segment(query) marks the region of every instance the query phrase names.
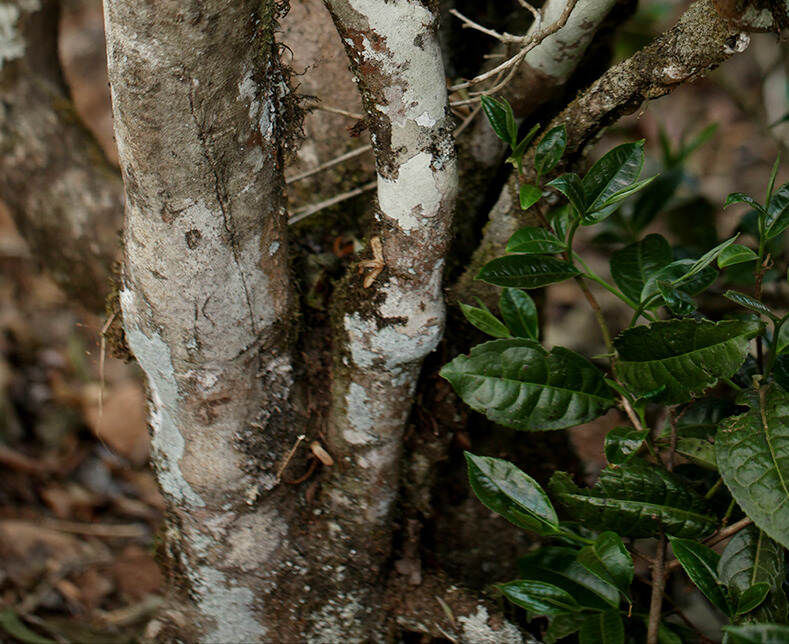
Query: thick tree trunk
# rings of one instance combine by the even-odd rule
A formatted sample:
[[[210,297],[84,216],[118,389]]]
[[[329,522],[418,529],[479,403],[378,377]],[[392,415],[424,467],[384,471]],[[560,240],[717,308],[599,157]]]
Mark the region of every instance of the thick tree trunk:
[[[80,124],[61,74],[57,51],[58,3],[54,0],[20,0],[0,3],[0,83],[3,99],[0,109],[0,195],[37,258],[41,260],[54,278],[76,302],[97,311],[103,310],[105,296],[109,290],[112,265],[120,250],[119,235],[123,205],[123,189],[117,171],[109,165],[93,136]]]

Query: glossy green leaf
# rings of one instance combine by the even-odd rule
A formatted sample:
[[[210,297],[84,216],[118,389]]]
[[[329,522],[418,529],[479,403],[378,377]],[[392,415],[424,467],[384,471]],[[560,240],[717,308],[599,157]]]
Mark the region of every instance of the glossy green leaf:
[[[566,280],[580,273],[571,263],[551,257],[539,255],[508,255],[493,260],[484,265],[477,275],[477,279],[499,286],[531,289]]]
[[[748,355],[749,341],[763,329],[760,323],[749,321],[723,321],[716,324],[706,320],[683,319],[654,322],[650,325],[631,328],[619,335],[614,342],[618,355],[616,366],[620,381],[634,393],[640,395],[665,387],[665,389],[652,400],[666,404],[685,402],[715,384],[719,378],[728,378],[735,374]]]
[[[586,207],[586,223],[597,222],[604,219],[616,210],[619,204],[605,205],[609,198],[637,181],[644,163],[644,141],[633,143],[626,143],[613,148],[596,162],[584,177],[583,184]]]
[[[542,196],[542,191],[539,187],[529,184],[524,184],[520,186],[519,193],[519,198],[521,207],[523,210],[527,210],[533,205],[539,201]]]
[[[660,280],[658,282],[658,289],[665,305],[675,316],[682,317],[686,317],[692,314],[696,309],[695,301],[690,296],[679,288],[672,286],[671,282]]]
[[[19,642],[26,644],[57,644],[54,640],[47,638],[41,636],[29,629],[12,609],[5,609],[0,612],[0,627],[9,635]]]
[[[519,578],[546,582],[557,586],[568,592],[582,607],[594,610],[607,610],[618,607],[620,600],[619,592],[615,587],[594,575],[577,560],[578,551],[568,547],[546,546],[518,559]]]
[[[768,240],[781,234],[789,225],[789,181],[774,192],[771,198],[765,222],[765,235]]]
[[[733,244],[740,234],[737,234],[716,246],[709,251],[705,253],[689,267],[687,271],[679,280],[675,280],[675,284],[683,283],[702,271],[715,261],[722,252]]]
[[[713,605],[727,615],[731,613],[724,591],[718,579],[717,570],[720,557],[716,552],[703,544],[692,540],[674,537],[669,537],[674,554],[691,580]]]
[[[745,246],[738,244],[733,244],[723,250],[718,257],[718,264],[719,268],[724,268],[728,266],[756,260],[758,256],[753,250]]]
[[[667,281],[675,285],[679,281],[678,288],[690,296],[698,295],[709,287],[716,280],[717,272],[713,267],[708,266],[687,280],[682,279],[695,262],[688,259],[674,261],[656,273],[648,277],[642,291],[640,301],[645,303],[654,296],[659,294],[659,281]],[[652,307],[657,307],[663,299],[659,298],[653,302]]]
[[[512,148],[512,152],[507,161],[515,164],[520,172],[523,155],[526,149],[536,135],[540,128],[539,124],[535,124],[522,140],[517,143],[517,145]]]
[[[607,461],[611,464],[621,464],[626,462],[638,452],[649,433],[649,429],[640,431],[630,427],[623,426],[611,429],[606,435],[604,443],[604,451]]]
[[[482,109],[496,134],[500,139],[510,145],[514,145],[515,142],[508,128],[508,120],[513,110],[507,101],[498,99],[488,96],[480,96]]]
[[[665,238],[657,234],[651,234],[643,239],[613,253],[611,257],[610,264],[612,277],[615,283],[625,295],[635,302],[639,302],[644,287],[649,277],[657,273],[672,262],[672,254],[670,245]]]
[[[601,206],[600,209],[604,210],[610,207],[618,204],[633,195],[639,192],[648,186],[656,179],[657,175],[645,179],[639,180],[612,194]]]
[[[784,391],[789,392],[789,355],[783,354],[784,355],[779,355],[775,361],[772,372],[772,376],[776,383],[777,383],[782,387]]]
[[[715,398],[704,398],[695,401],[683,407],[676,420],[677,435],[681,438],[685,437],[710,439],[714,437],[719,423],[724,418],[736,412],[736,406],[726,400]],[[670,422],[666,422],[666,433],[670,434]]]
[[[741,192],[729,193],[723,208],[736,203],[745,203],[750,206],[758,212],[766,213],[765,209],[760,203],[750,196]]]
[[[535,154],[535,169],[538,175],[544,175],[551,171],[557,164],[564,152],[566,145],[566,129],[563,123],[547,132],[540,141],[537,146]]]
[[[519,580],[497,585],[497,587],[509,601],[538,615],[545,616],[559,615],[564,613],[581,611],[581,607],[569,593],[562,589],[549,583],[530,580]]]
[[[592,530],[611,530],[623,536],[638,537],[657,536],[661,525],[668,534],[689,538],[694,538],[710,534],[717,526],[716,518],[708,514],[707,505],[704,499],[689,487],[686,482],[663,469],[638,459],[634,459],[624,465],[604,468],[597,483],[593,488],[579,489],[565,472],[557,472],[552,476],[549,487],[552,497],[563,505],[573,517]]]
[[[770,585],[765,582],[760,582],[750,587],[742,593],[737,603],[736,612],[736,616],[741,616],[754,610],[764,602],[770,590]]]
[[[448,380],[464,402],[474,409],[483,413],[494,422],[517,429],[530,431],[561,429],[588,422],[602,414],[614,404],[613,392],[606,383],[602,372],[585,358],[562,347],[556,347],[549,353],[537,342],[527,339],[494,340],[475,346],[468,356],[458,356],[441,370],[441,375]]]
[[[745,294],[735,291],[729,290],[724,293],[724,297],[737,304],[758,314],[767,316],[772,319],[776,319],[776,316],[770,311],[768,307],[758,300]]]
[[[570,204],[580,216],[585,213],[586,205],[583,184],[579,176],[574,173],[568,173],[560,176],[548,183],[547,185],[553,187],[563,194],[568,200]]]
[[[722,583],[728,588],[732,600],[739,605],[741,599],[748,589],[757,584],[764,583],[768,585],[769,591],[767,597],[754,611],[736,618],[738,622],[772,622],[785,623],[788,615],[788,603],[782,585],[786,577],[785,555],[783,548],[755,526],[750,525],[733,536],[722,553],[718,568],[718,574]]]
[[[477,456],[465,451],[470,484],[476,496],[485,506],[519,527],[542,534],[553,534],[559,531],[559,523],[556,513],[550,500],[538,483],[507,460],[490,457]]]
[[[676,446],[676,452],[683,456],[699,466],[713,471],[717,471],[717,467],[714,444],[703,438],[678,438]]]
[[[620,536],[614,532],[606,531],[598,536],[593,545],[583,547],[578,555],[578,562],[598,578],[618,589],[625,597],[629,597],[630,589],[634,574],[634,568],[632,558],[624,545]]]
[[[500,296],[499,307],[504,321],[513,336],[521,338],[530,338],[536,341],[539,337],[539,322],[537,308],[532,298],[525,292],[519,289],[503,288]]]
[[[555,236],[552,232],[540,227],[522,227],[512,235],[507,244],[506,251],[510,253],[535,254],[552,254],[562,252],[565,248],[565,244]]]
[[[584,613],[566,613],[553,616],[550,620],[549,625],[542,637],[542,641],[546,644],[553,644],[577,632],[580,628],[585,618]]]
[[[759,389],[758,396],[752,396],[750,410],[744,414],[728,418],[721,423],[716,439],[716,453],[719,470],[734,499],[757,526],[785,547],[789,547],[789,394],[774,385]]]
[[[579,631],[579,644],[624,644],[625,640],[624,624],[620,615],[617,611],[609,611],[605,612],[593,614],[586,617]]]
[[[737,626],[724,626],[723,629],[727,636],[727,644],[785,644],[789,643],[789,626],[778,624],[761,623]]]
[[[510,333],[506,326],[487,310],[461,303],[460,305],[462,313],[471,324],[483,332],[491,336],[498,338],[503,338],[510,337]]]

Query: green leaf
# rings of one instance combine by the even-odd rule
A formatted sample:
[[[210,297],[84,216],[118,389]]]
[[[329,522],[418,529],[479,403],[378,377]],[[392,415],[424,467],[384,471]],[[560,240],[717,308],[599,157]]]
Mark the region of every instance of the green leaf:
[[[760,301],[745,294],[735,291],[729,290],[724,293],[724,297],[737,304],[758,314],[763,315],[775,320],[776,316],[769,310],[769,308]]]
[[[669,538],[674,554],[691,580],[713,605],[725,614],[730,616],[731,610],[727,602],[723,587],[720,585],[717,574],[717,569],[720,557],[716,552],[704,545],[692,540],[673,537]]]
[[[787,644],[789,641],[789,626],[774,624],[761,623],[741,626],[724,626],[723,630],[728,635],[727,644]]]
[[[722,583],[727,586],[733,602],[739,604],[744,593],[755,584],[765,583],[769,586],[769,592],[765,601],[749,614],[738,617],[737,622],[771,622],[786,623],[788,604],[782,585],[786,577],[785,557],[783,548],[755,526],[751,524],[733,536],[723,551],[718,568],[718,573]]]
[[[524,184],[520,186],[519,193],[520,205],[523,210],[528,210],[533,205],[538,202],[542,195],[542,191],[539,187],[529,184]]]
[[[20,642],[27,644],[57,644],[54,640],[38,635],[26,626],[12,609],[5,609],[0,612],[0,626],[11,636]]]
[[[517,429],[531,431],[561,429],[589,422],[603,413],[614,404],[613,393],[605,382],[602,372],[585,358],[562,347],[556,347],[548,354],[537,341],[526,339],[492,341],[475,346],[469,356],[458,356],[441,370],[440,375],[448,380],[461,398],[472,408],[483,413],[494,422]]]
[[[555,236],[552,232],[540,227],[523,227],[514,233],[507,243],[506,252],[511,253],[534,254],[550,254],[562,252],[565,248],[565,244]]]
[[[716,246],[694,262],[683,276],[679,279],[674,281],[675,285],[684,282],[699,273],[710,265],[723,251],[734,243],[739,236],[739,232],[738,234]]]
[[[705,500],[674,474],[638,459],[634,459],[624,465],[605,468],[601,473],[598,483],[592,488],[582,490],[575,485],[565,472],[556,472],[551,479],[549,486],[552,497],[563,505],[573,517],[592,530],[611,530],[623,536],[638,537],[657,536],[661,525],[668,534],[690,538],[700,537],[711,533],[717,526],[717,518],[708,514]]]
[[[544,633],[542,639],[545,644],[553,644],[577,632],[580,628],[585,619],[585,615],[580,613],[566,613],[553,616],[550,620],[550,624]]]
[[[776,191],[772,196],[765,221],[765,237],[770,240],[782,233],[789,225],[789,181]]]
[[[751,409],[744,414],[728,418],[721,423],[716,439],[716,453],[719,470],[734,499],[757,526],[785,547],[789,547],[789,394],[774,386],[768,386],[759,390],[757,398],[753,396]]]
[[[620,600],[619,593],[615,587],[595,576],[576,560],[578,552],[573,548],[550,546],[540,548],[518,560],[519,578],[550,583],[568,592],[582,607],[594,610],[607,610],[618,607]]]
[[[667,308],[675,315],[679,317],[686,317],[690,315],[695,311],[696,307],[695,303],[691,297],[679,288],[675,288],[670,282],[662,280],[658,280],[658,288],[660,293]]]
[[[552,584],[540,581],[526,580],[519,580],[497,585],[497,587],[509,601],[538,615],[545,616],[552,616],[572,612],[579,612],[582,608],[568,592]]]
[[[508,119],[511,118],[512,108],[506,100],[497,99],[489,96],[480,96],[482,109],[496,134],[501,140],[512,146],[515,142],[508,128]]]
[[[470,484],[476,496],[485,506],[519,527],[542,534],[553,534],[559,531],[559,521],[550,500],[538,483],[511,463],[501,459],[479,456],[464,452],[467,464]]]
[[[587,617],[581,626],[579,636],[579,644],[624,644],[625,640],[624,624],[620,615],[617,611],[606,611],[608,612],[594,614]]]
[[[768,209],[771,201],[774,190],[775,183],[780,165],[781,158],[780,152],[779,152],[773,165],[769,179],[766,194],[765,205]]]
[[[672,254],[670,245],[665,238],[657,234],[651,234],[643,239],[617,251],[612,254],[610,263],[612,278],[616,284],[625,295],[635,302],[639,302],[644,286],[651,275],[655,274],[672,262]]]
[[[491,313],[485,309],[479,308],[461,303],[460,306],[464,316],[474,326],[483,332],[493,337],[502,338],[510,337],[510,333],[506,326]]]
[[[682,319],[654,322],[650,325],[631,328],[620,334],[614,342],[618,355],[616,367],[620,381],[634,393],[640,395],[665,387],[652,401],[667,404],[686,402],[715,384],[719,378],[729,378],[739,369],[748,354],[749,341],[763,329],[760,323],[749,321],[724,321],[716,323],[705,320]]]
[[[736,192],[728,195],[725,203],[724,204],[724,208],[736,203],[745,203],[749,205],[758,212],[766,215],[766,210],[760,203],[750,196],[741,192]]]
[[[741,595],[737,604],[736,615],[740,616],[750,612],[762,604],[770,591],[770,585],[765,582],[760,582],[750,587]]]
[[[640,431],[630,427],[615,427],[606,434],[604,445],[604,450],[607,461],[612,464],[622,464],[626,462],[638,452],[649,433],[649,429]]]
[[[758,259],[758,255],[751,249],[745,246],[738,244],[733,244],[722,251],[718,257],[718,265],[721,269],[731,265],[752,261]]]
[[[703,438],[678,438],[675,451],[699,466],[713,471],[717,471],[717,467],[714,444]]]
[[[615,211],[619,204],[605,205],[609,198],[635,182],[640,175],[644,160],[644,141],[633,143],[627,143],[615,147],[598,160],[587,173],[583,180],[587,223],[597,222],[601,221]]]
[[[583,184],[579,176],[574,173],[568,173],[560,176],[548,183],[547,185],[553,187],[563,194],[568,200],[570,204],[580,216],[584,215],[586,209],[586,205]]]
[[[736,406],[726,400],[714,398],[703,398],[684,406],[676,421],[677,436],[681,438],[686,437],[712,439],[716,433],[719,422],[736,411]],[[666,422],[666,434],[670,434],[670,423]]]
[[[648,302],[654,295],[659,294],[658,282],[667,281],[676,285],[679,281],[678,288],[690,296],[698,295],[709,287],[715,280],[718,272],[710,265],[689,279],[681,280],[695,262],[689,259],[675,261],[666,266],[658,272],[648,277],[641,294],[640,302]],[[658,306],[661,301],[656,301],[653,306]]]
[[[492,260],[484,265],[477,275],[477,279],[499,286],[523,288],[538,288],[556,282],[560,282],[579,274],[578,270],[570,263],[547,256],[537,255],[509,255]]]
[[[521,168],[522,158],[525,151],[529,144],[540,129],[539,124],[535,124],[522,140],[517,145],[512,148],[512,152],[507,161],[515,164],[520,173]]]
[[[616,205],[645,188],[657,178],[657,175],[645,179],[637,181],[613,194],[601,205],[600,210],[604,210],[612,206]],[[599,220],[595,219],[592,223],[595,223]]]
[[[525,292],[518,289],[504,288],[501,293],[499,307],[505,323],[513,336],[521,338],[530,338],[536,341],[539,337],[539,326],[538,313],[533,299]]]
[[[535,169],[538,175],[542,176],[548,173],[556,166],[564,152],[566,145],[566,129],[564,123],[553,128],[545,134],[537,146],[535,154]]]
[[[603,581],[617,588],[625,597],[629,597],[629,591],[634,575],[634,568],[632,558],[624,545],[620,536],[614,532],[606,531],[599,535],[593,545],[583,547],[578,555],[578,562],[593,574]]]

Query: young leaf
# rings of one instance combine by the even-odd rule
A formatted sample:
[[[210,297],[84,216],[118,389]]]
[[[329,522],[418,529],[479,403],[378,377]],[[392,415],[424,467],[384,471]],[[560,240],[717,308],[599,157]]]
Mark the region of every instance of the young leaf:
[[[511,463],[497,458],[477,456],[465,451],[469,480],[473,491],[482,504],[517,526],[541,534],[554,534],[559,531],[559,522],[555,511],[548,497],[538,483]]]
[[[686,280],[681,279],[695,262],[689,259],[675,261],[666,266],[655,274],[649,276],[642,291],[640,300],[643,304],[659,293],[658,281],[667,281],[675,285],[689,296],[695,296],[707,289],[715,280],[717,276],[717,271],[709,265],[692,277]],[[660,304],[661,298],[653,303],[654,308]]]
[[[630,427],[615,427],[606,434],[604,445],[604,450],[606,458],[609,463],[618,465],[626,462],[637,453],[649,433],[648,429],[640,431]]]
[[[770,590],[770,584],[762,582],[749,587],[740,597],[736,607],[736,615],[741,616],[754,610],[764,602]]]
[[[668,534],[689,538],[696,538],[710,534],[717,526],[717,519],[707,513],[707,505],[704,499],[689,487],[686,482],[669,472],[639,459],[634,459],[624,465],[604,468],[597,483],[593,488],[579,489],[565,472],[557,472],[552,476],[549,486],[551,496],[562,504],[573,517],[592,530],[611,530],[623,536],[638,537],[656,536],[661,528]]]
[[[511,336],[506,326],[491,313],[485,309],[479,308],[461,303],[460,306],[464,316],[472,325],[488,335],[498,338],[506,338]]]
[[[782,233],[789,225],[789,181],[776,191],[772,196],[765,221],[765,237],[770,240]]]
[[[624,625],[620,614],[616,611],[609,611],[590,615],[585,619],[581,626],[579,634],[579,644],[625,644],[625,638]]]
[[[494,422],[520,430],[535,431],[561,429],[588,422],[602,414],[614,404],[613,393],[605,382],[602,372],[584,357],[561,347],[555,347],[549,354],[536,341],[525,339],[491,341],[475,346],[469,356],[460,355],[442,369],[440,375],[449,381],[460,397],[472,408],[483,413]]]
[[[574,173],[566,173],[556,178],[547,184],[547,185],[555,188],[565,196],[578,215],[581,216],[585,215],[586,203],[584,193],[583,184],[579,176]]]
[[[536,186],[528,184],[523,184],[519,190],[519,198],[521,207],[523,210],[527,210],[533,205],[538,202],[542,195],[541,189]]]
[[[679,288],[674,287],[670,282],[662,280],[658,280],[658,288],[665,304],[670,311],[678,317],[686,317],[690,315],[695,311],[696,307],[695,303],[691,297]]]
[[[789,547],[789,394],[774,386],[767,386],[759,390],[758,397],[753,397],[750,410],[744,414],[728,418],[721,423],[716,439],[716,456],[720,473],[735,500],[756,525],[785,547]]]
[[[726,633],[727,639],[727,644],[786,644],[789,640],[789,626],[779,624],[762,623],[737,626],[724,626],[722,630]]]
[[[549,583],[529,580],[519,580],[497,585],[497,587],[509,601],[540,616],[552,616],[572,612],[579,612],[582,608],[571,595],[564,590]]]
[[[586,217],[587,223],[597,222],[601,221],[611,214],[617,208],[618,204],[605,206],[608,199],[618,192],[634,183],[640,175],[644,160],[644,142],[640,141],[636,143],[627,143],[615,147],[598,160],[586,174],[583,181],[586,209]]]
[[[720,253],[735,242],[740,233],[723,242],[706,253],[692,264],[685,274],[679,279],[674,281],[675,286],[682,283],[704,270],[708,266],[720,255]]]
[[[613,194],[600,206],[599,210],[605,210],[612,206],[614,206],[636,193],[642,190],[654,181],[658,177],[656,175],[649,178],[637,181]],[[595,223],[600,220],[594,217],[594,220],[588,223]]]
[[[484,265],[477,275],[477,279],[499,286],[531,289],[566,280],[580,273],[571,263],[551,257],[539,255],[508,255],[493,260]]]
[[[657,234],[651,234],[643,239],[613,253],[610,262],[612,278],[616,284],[625,295],[635,302],[640,302],[641,294],[648,278],[670,264],[673,258],[670,245],[665,238]]]
[[[775,183],[780,165],[781,157],[780,152],[779,152],[773,165],[768,183],[767,191],[766,192],[765,205],[768,209],[771,201],[774,190]]]
[[[725,203],[724,204],[724,208],[736,203],[745,203],[749,205],[759,213],[766,214],[765,208],[753,198],[746,194],[741,192],[736,192],[728,195]]]
[[[506,252],[510,253],[533,254],[552,254],[562,252],[565,248],[565,244],[555,236],[552,232],[540,227],[524,227],[516,231],[509,240],[506,247]]]
[[[540,176],[547,174],[556,166],[565,150],[566,144],[566,129],[564,123],[547,132],[543,137],[537,146],[535,154],[535,169]]]
[[[717,323],[705,320],[684,319],[680,320],[657,321],[647,326],[639,326],[626,330],[615,339],[614,343],[618,353],[617,370],[620,380],[635,394],[642,395],[664,386],[663,392],[652,398],[656,402],[671,404],[685,402],[715,384],[719,378],[729,378],[739,369],[748,354],[749,341],[763,330],[761,323],[749,321],[724,321]]]
[[[539,340],[539,325],[537,309],[533,300],[527,293],[518,289],[504,288],[501,293],[499,307],[505,323],[513,336],[521,338],[530,338],[534,340]]]
[[[722,251],[718,257],[718,265],[721,269],[728,266],[756,260],[758,256],[753,250],[745,246],[738,244],[733,244]]]
[[[741,598],[747,590],[756,584],[764,583],[768,585],[769,591],[766,600],[749,614],[737,619],[738,622],[786,622],[788,610],[787,598],[782,586],[786,576],[786,568],[783,548],[755,526],[750,525],[733,536],[722,553],[718,568],[718,574],[722,583],[728,588],[732,600],[739,605]]]
[[[508,116],[512,114],[512,109],[507,101],[498,99],[488,96],[480,96],[483,111],[497,136],[507,144],[514,145],[515,143],[508,128]]]
[[[634,569],[632,558],[623,543],[621,537],[614,532],[607,531],[600,534],[593,545],[582,548],[578,555],[578,562],[593,574],[602,580],[618,589],[625,597],[629,597],[630,587],[633,581]]]
[[[720,556],[705,545],[692,540],[673,537],[669,537],[673,552],[685,571],[693,582],[712,604],[728,616],[732,612],[727,602],[723,587],[720,585],[717,575],[717,569]]]
[[[512,152],[507,161],[511,163],[514,163],[520,174],[523,155],[527,147],[539,130],[540,126],[536,123],[521,141],[517,145],[512,148]]]
[[[745,294],[735,291],[729,290],[724,293],[724,297],[737,304],[758,314],[766,316],[774,320],[778,318],[769,310],[769,308],[760,301]]]

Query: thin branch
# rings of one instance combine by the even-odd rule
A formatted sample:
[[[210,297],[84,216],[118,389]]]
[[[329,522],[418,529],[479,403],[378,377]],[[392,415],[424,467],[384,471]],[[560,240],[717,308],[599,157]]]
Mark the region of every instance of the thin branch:
[[[364,115],[357,113],[321,104],[318,104],[311,108],[312,109],[323,111],[340,115],[348,117],[357,120],[362,120],[364,117]]]
[[[314,168],[293,176],[286,178],[285,183],[289,185],[314,175],[341,163],[361,155],[372,150],[372,146],[367,144],[336,157],[324,163],[319,165]]]
[[[666,575],[665,558],[667,542],[665,535],[661,528],[655,559],[655,562],[652,568],[652,591],[650,603],[648,622],[647,640],[647,644],[658,644],[658,634],[662,611],[662,605],[666,582]]]
[[[322,210],[340,203],[369,191],[375,189],[377,185],[377,180],[365,184],[362,186],[340,194],[333,197],[314,204],[305,206],[296,210],[294,214],[288,219],[288,224],[292,225]]]

